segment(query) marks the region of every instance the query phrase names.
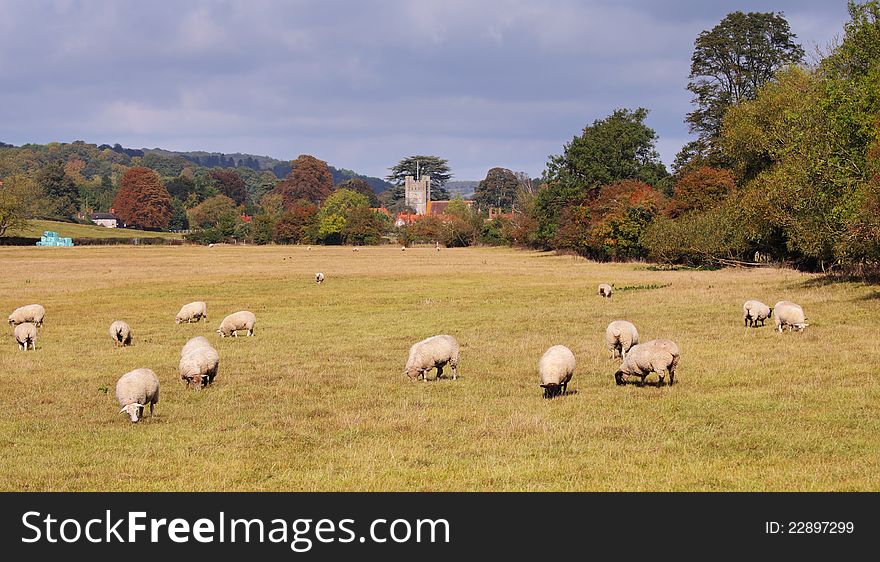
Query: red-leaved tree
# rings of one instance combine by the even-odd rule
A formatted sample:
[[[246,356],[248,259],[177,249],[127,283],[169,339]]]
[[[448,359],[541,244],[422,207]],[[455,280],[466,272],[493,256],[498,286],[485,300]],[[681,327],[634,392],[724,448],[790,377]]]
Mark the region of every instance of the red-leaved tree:
[[[233,170],[226,170],[221,169],[217,170],[212,170],[208,173],[209,177],[215,180],[217,189],[224,195],[232,199],[238,205],[244,204],[248,198],[248,193],[246,185],[242,178]]]
[[[333,188],[333,179],[327,163],[309,155],[301,155],[292,162],[293,168],[286,178],[277,184],[275,192],[282,196],[285,209],[290,209],[299,200],[303,199],[319,205],[329,195]]]
[[[119,190],[114,200],[113,205],[116,214],[126,225],[152,229],[162,229],[167,228],[173,213],[171,196],[162,184],[158,175],[154,170],[143,167],[135,167],[127,170],[122,177]]]

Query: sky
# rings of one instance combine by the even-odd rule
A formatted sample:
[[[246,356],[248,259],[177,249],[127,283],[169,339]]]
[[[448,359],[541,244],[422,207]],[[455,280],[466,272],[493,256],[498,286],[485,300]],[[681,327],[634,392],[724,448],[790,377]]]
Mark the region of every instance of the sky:
[[[478,180],[496,165],[540,177],[547,160],[590,123],[621,107],[650,109],[647,122],[659,135],[657,147],[667,166],[689,137],[683,117],[692,109],[687,84],[694,39],[733,11],[782,11],[808,53],[826,48],[841,32],[847,16],[845,0],[710,1],[594,0],[396,0],[374,1],[295,0],[201,1],[82,1],[0,0],[0,141],[14,144],[82,141],[131,147],[251,153],[289,160],[307,152],[335,166],[382,178],[401,157],[429,153],[448,159],[456,180]]]

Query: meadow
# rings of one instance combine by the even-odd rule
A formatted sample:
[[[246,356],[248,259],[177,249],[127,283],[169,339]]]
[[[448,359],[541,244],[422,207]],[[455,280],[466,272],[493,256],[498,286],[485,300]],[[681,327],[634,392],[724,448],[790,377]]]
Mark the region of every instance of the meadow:
[[[116,228],[107,228],[102,226],[46,220],[29,220],[26,226],[14,232],[15,236],[32,237],[40,237],[44,231],[50,231],[57,232],[60,237],[83,238],[135,238],[142,237],[176,239],[183,239],[182,234],[158,231],[146,231],[134,229]]]
[[[0,248],[0,311],[39,301],[48,310],[35,353],[19,352],[8,329],[0,350],[0,490],[215,490],[280,491],[388,490],[880,490],[880,347],[880,289],[860,283],[829,283],[821,276],[780,269],[657,272],[643,263],[600,264],[573,257],[505,248],[454,249],[370,247],[356,253],[345,247],[232,246]],[[643,340],[666,336],[680,344],[681,358],[675,386],[616,386],[603,335],[606,324],[621,317],[636,323]],[[439,332],[454,335],[462,345],[459,379],[411,383],[402,373],[410,344]],[[163,384],[156,416],[133,425],[119,411],[113,392],[118,376],[139,366],[154,369]],[[749,297],[771,304],[784,298],[802,304],[811,323],[804,333],[777,334],[772,327],[744,328],[741,307]],[[177,376],[178,352],[195,334],[208,337],[221,355],[216,383],[206,390],[187,390]],[[535,367],[541,354],[557,342],[571,347],[579,362],[567,396],[544,401]],[[221,338],[214,332],[224,315],[244,308],[257,314],[255,337]],[[182,304],[195,300],[207,301],[209,322],[175,325],[174,316]],[[116,350],[107,330],[115,318],[132,324],[134,346]],[[598,282],[615,283],[617,291],[610,302],[595,295]],[[322,286],[313,281],[317,270],[327,275]]]

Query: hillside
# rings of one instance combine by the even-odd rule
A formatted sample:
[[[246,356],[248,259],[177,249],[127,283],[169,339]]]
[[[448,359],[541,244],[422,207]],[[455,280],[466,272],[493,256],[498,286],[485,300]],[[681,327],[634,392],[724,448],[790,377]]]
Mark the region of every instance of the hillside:
[[[96,225],[88,225],[46,220],[31,220],[26,228],[15,231],[11,235],[26,237],[41,237],[44,231],[55,231],[62,237],[79,238],[137,238],[158,237],[172,239],[179,239],[184,238],[181,234],[166,232],[145,231],[141,230],[120,228],[108,228]]]

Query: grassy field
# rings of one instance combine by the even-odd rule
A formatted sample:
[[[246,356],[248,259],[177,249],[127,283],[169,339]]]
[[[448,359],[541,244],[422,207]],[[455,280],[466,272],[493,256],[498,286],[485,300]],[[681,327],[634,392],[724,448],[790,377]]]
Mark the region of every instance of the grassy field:
[[[880,325],[880,289],[856,283],[825,284],[821,277],[785,270],[651,271],[641,264],[597,264],[571,257],[507,249],[427,249],[367,248],[241,247],[173,247],[0,248],[0,310],[38,301],[48,312],[35,353],[21,353],[8,333],[0,354],[0,490],[880,490],[880,349],[875,344]],[[618,317],[634,321],[644,340],[663,336],[678,341],[682,354],[675,387],[614,386],[614,366],[602,345],[605,325]],[[451,333],[463,344],[459,381],[414,383],[401,376],[408,349],[413,342],[438,333]],[[154,369],[163,384],[156,417],[133,426],[118,411],[113,391],[118,376],[139,366]],[[198,334],[209,338],[221,354],[220,373],[212,389],[188,391],[177,378],[178,352],[186,340]],[[744,329],[740,304],[750,297],[771,304],[786,298],[804,305],[810,324],[805,333],[779,335],[771,327]],[[544,349],[559,342],[571,347],[579,363],[568,396],[543,400],[535,366]],[[214,332],[223,315],[246,308],[258,315],[254,338],[221,339]],[[207,300],[210,322],[177,326],[172,319],[181,305],[192,300]],[[106,330],[114,319],[125,319],[134,327],[134,347],[116,350]],[[610,303],[595,295],[597,283],[608,281],[619,289]],[[316,270],[327,274],[323,286],[313,283]]]
[[[102,226],[44,220],[30,220],[26,228],[10,233],[12,235],[26,237],[41,237],[44,231],[55,231],[62,237],[81,238],[121,238],[154,237],[177,239],[182,238],[181,234],[166,232],[155,232],[132,229],[123,229],[107,228]]]

